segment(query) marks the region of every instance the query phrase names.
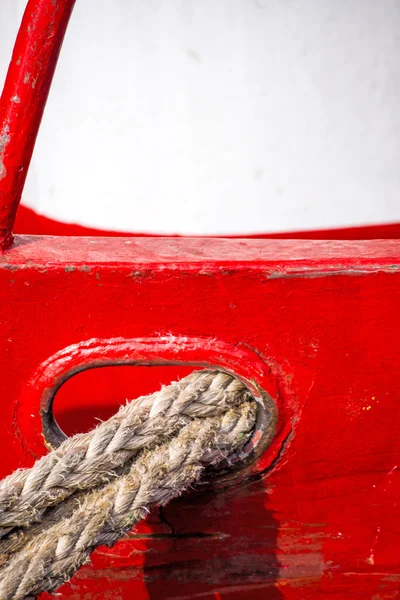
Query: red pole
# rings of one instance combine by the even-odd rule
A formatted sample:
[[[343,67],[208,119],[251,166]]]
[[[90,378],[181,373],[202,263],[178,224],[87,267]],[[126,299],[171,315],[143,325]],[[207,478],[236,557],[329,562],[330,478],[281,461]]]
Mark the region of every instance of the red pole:
[[[17,37],[0,102],[0,249],[7,248],[12,242],[12,230],[17,210],[21,197],[34,146],[63,40],[75,0],[30,0],[27,5]]]

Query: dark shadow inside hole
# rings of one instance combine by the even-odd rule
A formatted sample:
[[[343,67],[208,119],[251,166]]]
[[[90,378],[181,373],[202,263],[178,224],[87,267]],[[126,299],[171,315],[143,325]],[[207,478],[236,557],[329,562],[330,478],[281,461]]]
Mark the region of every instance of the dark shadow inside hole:
[[[59,426],[67,436],[89,431],[101,421],[106,420],[117,412],[118,408],[128,400],[157,391],[164,385],[168,385],[173,381],[179,380],[194,371],[196,367],[179,365],[157,366],[114,365],[108,366],[86,369],[72,376],[64,382],[56,392],[53,403],[52,412]]]

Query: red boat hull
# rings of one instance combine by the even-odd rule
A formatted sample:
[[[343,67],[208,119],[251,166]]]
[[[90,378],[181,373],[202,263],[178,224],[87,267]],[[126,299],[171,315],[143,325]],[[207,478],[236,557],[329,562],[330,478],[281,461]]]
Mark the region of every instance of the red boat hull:
[[[2,314],[0,343],[3,366],[1,385],[2,477],[22,466],[30,466],[45,450],[41,433],[40,404],[64,379],[82,368],[113,364],[173,364],[156,373],[149,389],[174,378],[183,366],[211,364],[228,369],[266,389],[278,404],[280,419],[277,439],[255,469],[255,475],[228,489],[190,493],[160,511],[155,511],[136,531],[111,549],[101,548],[93,554],[93,564],[82,569],[61,590],[63,598],[127,600],[131,598],[321,598],[396,598],[399,594],[400,420],[398,416],[399,382],[400,294],[399,241],[348,242],[129,238],[41,238],[23,236],[2,256],[0,275]],[[81,394],[69,408],[70,421],[93,406],[95,399],[81,379]],[[145,391],[136,381],[128,393]],[[91,371],[92,381],[101,370]]]

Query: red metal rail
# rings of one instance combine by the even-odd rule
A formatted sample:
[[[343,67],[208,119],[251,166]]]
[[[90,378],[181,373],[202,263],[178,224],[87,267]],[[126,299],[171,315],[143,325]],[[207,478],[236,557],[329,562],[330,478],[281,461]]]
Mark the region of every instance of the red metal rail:
[[[12,241],[12,230],[17,210],[21,197],[34,146],[65,33],[75,0],[29,0],[16,41],[4,88],[0,102],[0,249],[10,245]]]

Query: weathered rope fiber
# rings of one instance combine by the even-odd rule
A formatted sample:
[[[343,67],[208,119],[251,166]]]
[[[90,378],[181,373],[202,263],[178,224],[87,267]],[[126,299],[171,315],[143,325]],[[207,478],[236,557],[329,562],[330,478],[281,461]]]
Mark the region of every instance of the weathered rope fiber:
[[[38,461],[32,469],[18,470],[0,482],[0,537],[8,533],[11,527],[26,526],[33,522],[41,520],[41,515],[46,508],[58,504],[77,491],[92,488],[107,482],[116,477],[120,469],[143,448],[149,449],[177,433],[191,418],[221,415],[228,408],[242,401],[243,394],[248,391],[240,381],[222,372],[201,371],[195,372],[179,382],[174,383],[149,396],[142,397],[124,406],[112,417],[88,433],[77,435],[67,440],[57,449]]]
[[[66,440],[60,447],[41,459],[30,469],[17,471],[0,482],[0,600],[17,600],[55,589],[70,578],[77,569],[89,560],[91,552],[99,545],[111,545],[145,516],[151,506],[164,504],[197,482],[207,465],[229,464],[229,457],[239,451],[252,435],[256,420],[256,402],[244,384],[230,375],[215,371],[196,372],[152,395],[140,398],[121,408],[117,414],[90,432]]]

